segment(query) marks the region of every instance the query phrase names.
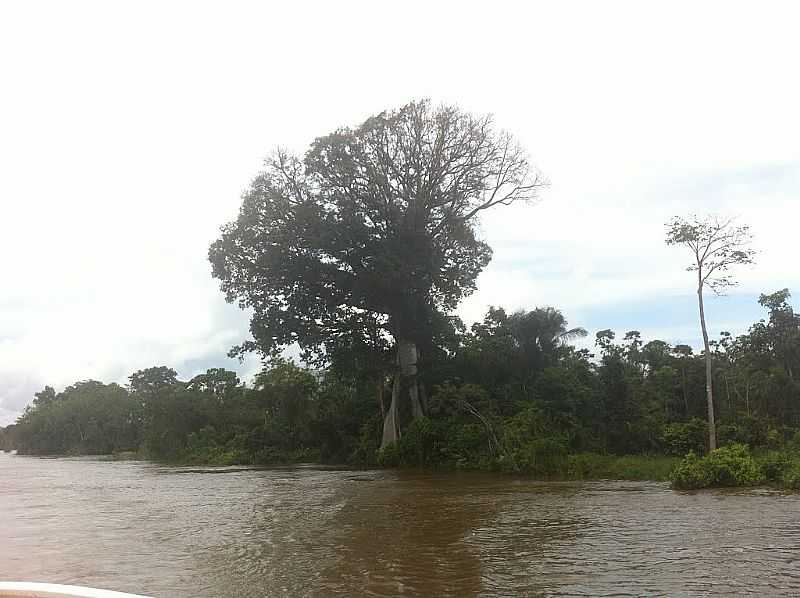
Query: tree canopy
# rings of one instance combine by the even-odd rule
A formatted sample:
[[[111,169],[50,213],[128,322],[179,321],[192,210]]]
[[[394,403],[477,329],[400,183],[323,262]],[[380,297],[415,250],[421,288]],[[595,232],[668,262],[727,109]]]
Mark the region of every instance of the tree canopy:
[[[224,227],[221,238],[209,249],[213,270],[229,300],[253,309],[252,330],[255,343],[244,346],[268,352],[292,342],[313,350],[355,331],[371,344],[379,342],[374,331],[427,339],[434,324],[474,288],[476,276],[490,260],[490,248],[477,238],[473,218],[485,209],[535,198],[543,183],[509,133],[495,131],[490,117],[475,117],[450,106],[434,108],[426,100],[371,117],[356,129],[343,128],[316,140],[302,160],[279,149],[245,195],[238,219]]]
[[[316,357],[334,355],[337,349],[359,345],[383,354],[393,348],[400,377],[389,413],[395,414],[400,384],[408,387],[415,414],[422,412],[416,388],[416,365],[419,354],[431,354],[438,338],[452,333],[451,313],[461,299],[475,289],[475,279],[491,258],[491,250],[476,234],[476,217],[486,209],[534,199],[544,183],[510,133],[495,130],[490,116],[472,116],[452,106],[435,107],[423,100],[369,118],[357,128],[342,128],[315,141],[302,159],[278,149],[244,196],[239,218],[223,227],[221,237],[210,247],[209,258],[228,300],[254,310],[250,327],[253,339],[234,349],[234,353],[255,349],[271,355],[293,342]],[[396,440],[395,423],[389,424],[389,437]]]

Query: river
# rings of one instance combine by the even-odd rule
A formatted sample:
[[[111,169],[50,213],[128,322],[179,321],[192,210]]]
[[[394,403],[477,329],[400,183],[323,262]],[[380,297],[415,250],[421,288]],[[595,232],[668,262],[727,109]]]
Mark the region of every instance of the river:
[[[0,578],[86,585],[164,597],[363,596],[457,596],[800,595],[800,496],[761,489],[678,494],[664,484],[609,481],[581,483],[547,483],[476,474],[430,474],[387,471],[354,471],[307,467],[267,469],[166,467],[144,462],[89,459],[40,459],[0,453]]]

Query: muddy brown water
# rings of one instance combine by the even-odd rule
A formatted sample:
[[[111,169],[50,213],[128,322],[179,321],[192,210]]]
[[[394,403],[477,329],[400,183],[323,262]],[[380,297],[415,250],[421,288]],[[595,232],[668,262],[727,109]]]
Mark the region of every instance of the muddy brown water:
[[[800,595],[800,495],[761,490],[673,493],[666,484],[607,481],[580,483],[544,483],[489,475],[354,471],[307,467],[270,469],[165,467],[145,462],[116,462],[93,459],[43,459],[0,454],[0,578],[85,585],[165,597],[364,596],[670,596]]]

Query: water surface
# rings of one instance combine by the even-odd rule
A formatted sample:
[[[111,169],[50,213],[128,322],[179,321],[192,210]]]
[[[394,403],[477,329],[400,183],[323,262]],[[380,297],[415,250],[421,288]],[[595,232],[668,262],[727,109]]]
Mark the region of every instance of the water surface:
[[[346,471],[307,467],[265,470],[164,467],[144,462],[116,462],[88,459],[41,459],[0,454],[0,578],[95,586],[162,597],[363,596],[481,596],[800,595],[800,495],[761,490],[676,493],[663,484],[622,482],[544,483],[487,475],[427,474],[379,471]]]

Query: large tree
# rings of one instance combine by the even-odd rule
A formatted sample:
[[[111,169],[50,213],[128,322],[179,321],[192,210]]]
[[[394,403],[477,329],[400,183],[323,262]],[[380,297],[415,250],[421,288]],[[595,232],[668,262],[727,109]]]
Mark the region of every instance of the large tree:
[[[703,219],[693,216],[687,219],[675,216],[667,225],[666,244],[686,246],[692,253],[692,263],[686,270],[696,272],[697,295],[701,328],[704,344],[706,372],[706,387],[709,439],[709,451],[716,449],[716,436],[713,391],[712,357],[706,323],[703,290],[708,287],[716,294],[721,294],[728,288],[736,284],[729,271],[732,266],[753,263],[754,251],[748,247],[752,239],[748,226],[736,226],[733,220],[710,216]]]
[[[791,296],[789,289],[785,288],[770,294],[761,294],[758,303],[769,310],[769,321],[763,326],[757,325],[755,330],[763,330],[771,351],[780,362],[790,380],[794,381],[796,372],[800,366],[800,314],[796,314],[788,301]]]
[[[255,349],[269,355],[294,342],[311,354],[325,355],[328,348],[359,344],[381,350],[388,346],[394,356],[392,399],[384,417],[383,447],[399,439],[400,399],[405,396],[415,418],[424,412],[418,378],[418,361],[435,348],[437,339],[453,329],[449,317],[460,300],[474,290],[477,276],[490,260],[492,250],[476,236],[476,217],[486,209],[533,199],[544,183],[510,133],[495,130],[491,117],[470,115],[452,106],[434,107],[425,100],[371,117],[355,129],[343,128],[316,140],[302,159],[280,149],[271,157],[244,196],[239,218],[223,227],[221,237],[210,247],[210,260],[228,300],[253,311],[250,328],[254,339],[234,349],[234,353]]]

